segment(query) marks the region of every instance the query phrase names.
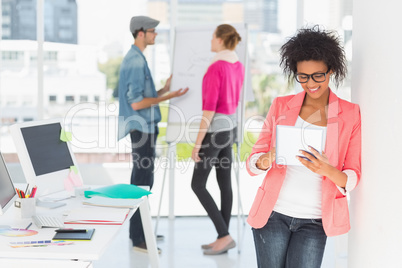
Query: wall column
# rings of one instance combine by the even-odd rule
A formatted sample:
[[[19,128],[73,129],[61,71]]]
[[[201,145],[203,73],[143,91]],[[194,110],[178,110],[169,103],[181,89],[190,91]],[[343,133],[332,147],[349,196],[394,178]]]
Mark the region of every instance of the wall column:
[[[376,1],[372,0],[354,0],[353,13],[353,47],[352,102],[360,104],[362,119],[362,177],[360,185],[351,193],[351,202],[350,207],[352,228],[349,234],[348,257],[348,268],[375,267],[402,267],[402,95],[402,2],[393,0]]]

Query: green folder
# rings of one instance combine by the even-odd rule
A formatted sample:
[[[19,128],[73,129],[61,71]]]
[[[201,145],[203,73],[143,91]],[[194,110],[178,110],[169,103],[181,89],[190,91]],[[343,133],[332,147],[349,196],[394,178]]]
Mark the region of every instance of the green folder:
[[[84,194],[86,198],[89,198],[93,196],[99,196],[112,198],[135,199],[137,199],[147,195],[151,194],[151,192],[144,189],[135,185],[129,184],[117,184],[113,185],[107,186],[85,191]]]

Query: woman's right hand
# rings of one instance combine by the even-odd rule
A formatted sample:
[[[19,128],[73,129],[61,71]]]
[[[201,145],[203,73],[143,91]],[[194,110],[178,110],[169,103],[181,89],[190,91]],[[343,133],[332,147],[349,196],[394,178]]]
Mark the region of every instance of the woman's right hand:
[[[266,170],[271,166],[275,159],[276,155],[276,149],[274,146],[269,152],[264,154],[260,156],[256,163],[256,167],[259,169],[264,170]]]

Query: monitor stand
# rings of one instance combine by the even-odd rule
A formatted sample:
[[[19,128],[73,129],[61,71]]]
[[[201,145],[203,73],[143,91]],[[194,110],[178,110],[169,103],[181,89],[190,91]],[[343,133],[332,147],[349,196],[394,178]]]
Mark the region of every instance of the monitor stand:
[[[72,197],[71,193],[70,193],[66,191],[62,191],[50,194],[39,197],[36,200],[36,206],[41,207],[52,209],[67,205],[66,204],[66,203],[60,201],[64,200],[69,199]]]

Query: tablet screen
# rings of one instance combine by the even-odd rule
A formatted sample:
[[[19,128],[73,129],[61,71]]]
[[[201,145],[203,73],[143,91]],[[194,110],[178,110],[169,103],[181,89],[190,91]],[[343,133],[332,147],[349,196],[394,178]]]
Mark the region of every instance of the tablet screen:
[[[307,146],[311,146],[318,151],[321,152],[323,148],[323,140],[324,130],[322,129],[311,127],[302,128],[298,127],[290,126],[277,125],[276,132],[276,163],[282,165],[292,165],[303,166],[303,164],[295,157],[302,154],[298,150],[303,150],[310,151]]]

